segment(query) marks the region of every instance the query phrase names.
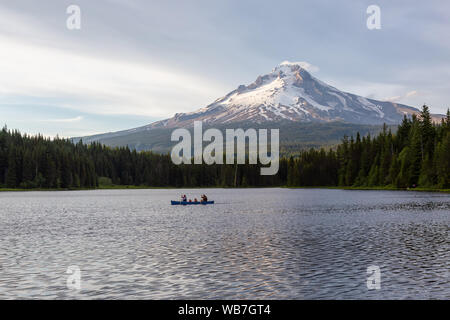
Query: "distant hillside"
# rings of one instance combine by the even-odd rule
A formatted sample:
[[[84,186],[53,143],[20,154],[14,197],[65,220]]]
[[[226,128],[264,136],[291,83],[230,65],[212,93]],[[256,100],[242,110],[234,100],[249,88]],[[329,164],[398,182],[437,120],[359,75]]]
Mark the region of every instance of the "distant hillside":
[[[296,152],[302,149],[333,146],[339,143],[342,139],[344,135],[353,136],[358,132],[362,135],[370,134],[375,135],[382,131],[382,125],[367,125],[349,124],[340,122],[320,123],[304,123],[282,122],[274,122],[269,125],[265,124],[258,124],[246,122],[233,123],[233,128],[280,129],[280,140],[281,150],[283,154],[292,152]],[[138,151],[149,150],[160,153],[168,153],[176,142],[171,142],[170,139],[173,128],[153,128],[155,129],[142,131],[142,130],[118,132],[119,134],[94,136],[83,138],[83,142],[88,143],[96,141],[112,147],[121,146],[127,146]],[[231,126],[223,125],[213,126],[223,131]],[[212,125],[204,125],[203,131],[207,130]],[[72,140],[77,143],[81,138],[76,138]],[[394,132],[396,126],[390,126]],[[193,130],[191,126],[189,129],[193,135]]]

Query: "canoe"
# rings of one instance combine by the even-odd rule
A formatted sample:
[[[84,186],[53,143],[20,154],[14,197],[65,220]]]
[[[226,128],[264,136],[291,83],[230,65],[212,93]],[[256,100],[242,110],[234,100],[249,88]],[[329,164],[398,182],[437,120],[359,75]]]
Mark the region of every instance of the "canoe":
[[[214,201],[201,202],[197,202],[173,201],[172,199],[171,204],[172,205],[201,205],[214,204]]]

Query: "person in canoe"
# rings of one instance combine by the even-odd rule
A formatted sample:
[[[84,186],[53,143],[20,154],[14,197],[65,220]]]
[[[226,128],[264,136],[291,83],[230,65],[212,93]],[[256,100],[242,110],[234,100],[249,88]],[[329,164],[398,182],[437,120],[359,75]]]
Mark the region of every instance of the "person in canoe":
[[[184,202],[188,201],[187,200],[187,199],[186,195],[182,195],[181,197],[181,201]]]
[[[206,195],[204,193],[201,197],[201,202],[207,202],[208,200]]]

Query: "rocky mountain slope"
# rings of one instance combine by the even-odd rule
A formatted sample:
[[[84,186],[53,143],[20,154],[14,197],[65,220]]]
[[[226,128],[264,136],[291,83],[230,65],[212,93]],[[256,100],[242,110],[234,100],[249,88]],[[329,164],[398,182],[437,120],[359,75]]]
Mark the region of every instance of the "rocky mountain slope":
[[[321,128],[334,128],[337,122],[338,132],[345,134],[354,134],[357,127],[363,132],[373,132],[375,127],[385,123],[393,125],[400,123],[404,115],[411,115],[420,112],[416,108],[396,103],[365,98],[357,95],[341,91],[321,81],[310,74],[301,64],[285,61],[273,69],[270,73],[260,76],[252,83],[248,85],[241,85],[236,89],[205,107],[189,113],[177,113],[171,118],[155,122],[145,126],[124,131],[102,134],[83,138],[84,142],[98,141],[112,146],[127,145],[138,150],[149,149],[160,151],[166,151],[171,144],[170,139],[170,132],[172,128],[184,127],[188,128],[192,126],[194,121],[203,121],[205,127],[225,127],[234,128],[236,123],[241,127],[264,126],[268,128],[273,127],[290,127],[289,135],[284,134],[286,142],[295,143],[296,128],[303,132],[306,124],[316,132]],[[347,133],[341,126],[348,127]],[[328,140],[335,141],[335,135]],[[81,138],[74,138],[75,142]],[[283,139],[282,129],[280,133]]]

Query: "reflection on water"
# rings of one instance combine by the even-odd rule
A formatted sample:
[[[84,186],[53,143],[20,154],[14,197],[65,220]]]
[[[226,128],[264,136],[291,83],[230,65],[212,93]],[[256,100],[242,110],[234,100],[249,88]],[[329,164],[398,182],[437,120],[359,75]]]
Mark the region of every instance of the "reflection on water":
[[[76,298],[165,299],[402,299],[450,298],[449,271],[449,248],[450,196],[446,194],[409,192],[282,189],[207,190],[208,197],[217,201],[214,206],[170,206],[170,199],[178,199],[180,192],[196,198],[206,190],[128,190],[10,193],[0,193],[0,298],[13,299],[21,298],[68,299]],[[381,290],[367,290],[366,270],[371,264],[381,268]],[[67,290],[67,268],[74,265],[81,269],[81,291]]]

